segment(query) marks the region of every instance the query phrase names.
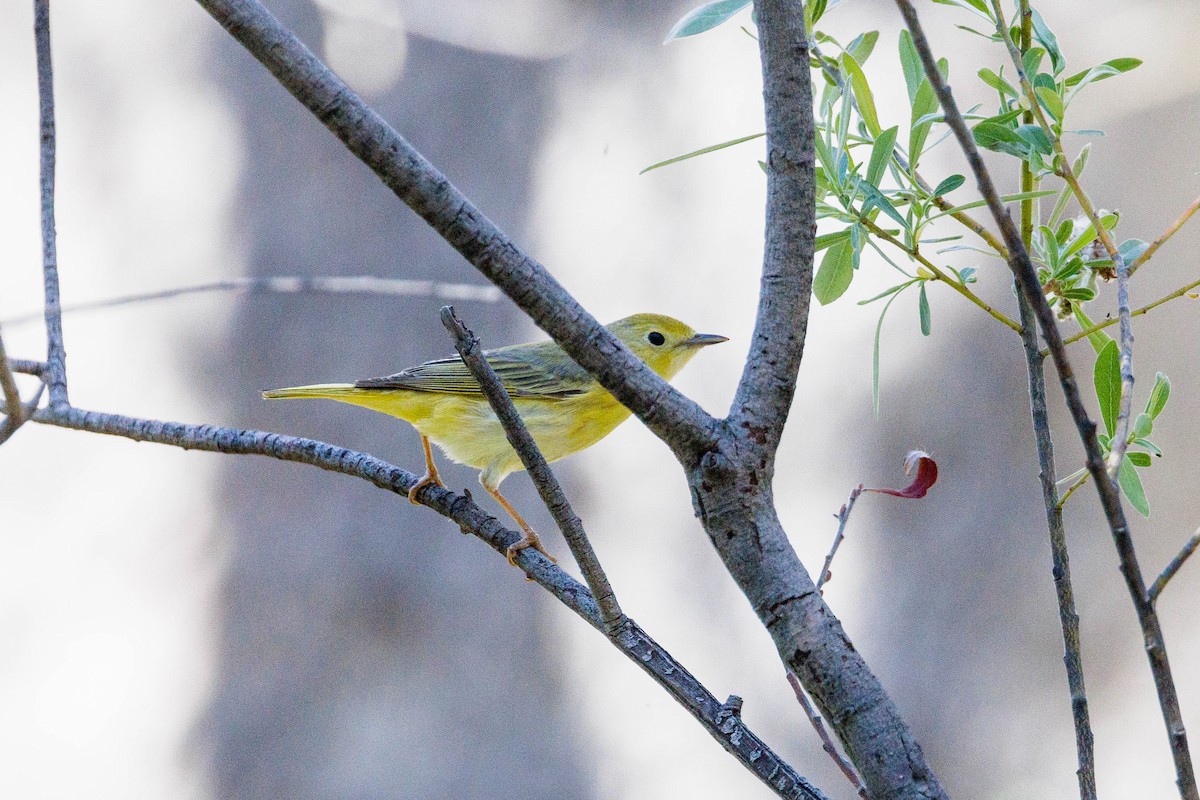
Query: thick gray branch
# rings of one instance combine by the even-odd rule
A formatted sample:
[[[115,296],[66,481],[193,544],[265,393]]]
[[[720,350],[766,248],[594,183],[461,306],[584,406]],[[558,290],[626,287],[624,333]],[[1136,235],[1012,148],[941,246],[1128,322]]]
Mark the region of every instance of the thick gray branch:
[[[730,416],[733,431],[766,456],[769,476],[776,449],[791,406],[802,356],[811,294],[815,224],[814,128],[809,57],[802,4],[783,0],[759,0],[755,3],[762,68],[767,140],[767,195],[764,255],[758,312],[752,342]]]
[[[692,714],[720,744],[780,797],[789,800],[828,800],[745,726],[739,715],[723,704],[634,622],[626,618],[613,631],[606,630],[598,606],[589,590],[538,552],[527,548],[516,556],[526,574],[606,637]],[[419,478],[407,471],[369,455],[320,441],[255,430],[238,430],[209,425],[194,425],[135,418],[71,408],[44,408],[32,417],[38,423],[197,450],[234,454],[253,454],[306,464],[361,479],[406,498]],[[478,507],[470,498],[431,484],[421,492],[421,503],[455,523],[462,531],[476,536],[502,555],[521,538]]]
[[[571,356],[672,448],[680,460],[691,461],[713,445],[717,424],[707,413],[660,378],[587,312],[541,265],[524,253],[430,163],[255,0],[198,0],[201,6],[274,75],[281,85],[323,122],[351,152],[373,170],[384,183],[486,277],[497,285]]]
[[[55,187],[56,135],[49,19],[49,0],[34,0],[35,26],[35,41],[39,97],[40,139],[40,189],[45,315],[48,348],[46,381],[49,391],[49,401],[51,406],[66,406],[68,401],[64,343],[60,309],[61,305],[57,264],[55,213]]]

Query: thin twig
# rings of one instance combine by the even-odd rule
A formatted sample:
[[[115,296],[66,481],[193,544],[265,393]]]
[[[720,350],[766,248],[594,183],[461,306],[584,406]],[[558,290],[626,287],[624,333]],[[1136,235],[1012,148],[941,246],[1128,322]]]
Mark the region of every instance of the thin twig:
[[[47,380],[51,406],[67,406],[68,402],[64,339],[59,308],[61,304],[57,263],[55,213],[56,130],[49,20],[49,0],[34,0],[34,27],[39,97],[40,137],[40,183],[41,225],[46,329],[47,333]]]
[[[865,800],[870,800],[866,789],[853,765],[843,756],[825,727],[822,719],[816,711],[795,674],[788,670],[786,674],[786,679],[793,689],[796,697],[810,723],[814,729],[822,743],[822,747],[854,787],[859,796]]]
[[[1074,493],[1091,479],[1091,474],[1085,471],[1062,495],[1055,506],[1060,510],[1064,507],[1066,502]]]
[[[613,590],[583,528],[582,522],[571,506],[543,455],[525,425],[506,390],[483,353],[478,339],[455,314],[451,305],[441,309],[441,321],[453,337],[456,350],[475,378],[504,429],[508,438],[567,542],[600,609],[601,619],[607,632],[615,631],[621,624],[624,617]]]
[[[1200,528],[1188,540],[1180,551],[1167,565],[1151,586],[1148,593],[1150,602],[1155,603],[1162,591],[1187,560],[1200,546]]]
[[[1022,341],[1027,367],[1032,422],[1040,469],[1039,475],[1047,521],[1052,560],[1052,570],[1064,646],[1064,663],[1068,684],[1077,754],[1077,775],[1081,800],[1097,800],[1093,731],[1091,727],[1083,665],[1079,617],[1075,605],[1066,532],[1058,496],[1052,433],[1050,428],[1045,386],[1044,359],[1039,350],[1035,319],[1031,306],[1018,285],[1015,289],[1023,328]],[[1036,222],[1037,205],[1031,196],[1021,202],[1021,239],[1027,248],[1031,245]],[[1023,55],[1032,47],[1032,14],[1029,0],[1019,0],[1021,47]],[[1027,194],[1037,189],[1037,181],[1028,161],[1021,162],[1021,192]],[[1023,124],[1032,124],[1032,112],[1027,110],[1023,116]]]
[[[41,378],[46,374],[46,363],[34,360],[9,358],[7,362],[12,371],[16,373],[32,375]]]
[[[819,593],[823,586],[831,577],[830,568],[835,555],[844,537],[844,532],[852,509],[857,499],[863,492],[863,485],[859,484],[850,494],[848,500],[835,516],[839,522],[838,528],[828,554],[825,559],[820,575],[816,582],[816,587]]]
[[[102,300],[70,304],[55,309],[67,314],[177,298],[193,294],[224,291],[239,293],[248,292],[260,292],[284,294],[303,293],[430,297],[446,300],[492,302],[498,301],[503,295],[495,286],[394,278],[386,278],[364,275],[360,276],[288,276],[233,278],[143,293],[124,295]],[[20,324],[33,321],[42,317],[42,312],[6,319],[1,324]]]
[[[605,633],[610,642],[647,673],[693,715],[724,748],[782,798],[801,800],[825,800],[824,796],[746,727],[740,718],[730,720],[723,704],[628,617],[615,634],[605,630],[597,604],[589,590],[544,556],[531,548],[519,551],[516,558],[526,574],[592,626]],[[41,408],[32,418],[38,423],[190,449],[231,454],[260,455],[309,465],[361,479],[407,499],[409,489],[416,484],[418,476],[372,456],[320,441],[255,430],[240,430],[208,425],[190,425],[68,408]],[[460,529],[475,536],[502,555],[521,538],[475,504],[470,498],[437,486],[428,486],[420,493],[420,502],[455,523]]]
[[[1131,318],[1143,315],[1157,307],[1185,295],[1200,286],[1200,280],[1195,280],[1148,304],[1130,312]],[[1112,318],[1084,329],[1079,332],[1063,340],[1064,345],[1068,345],[1085,338],[1118,322],[1118,318]],[[1041,353],[1044,358],[1049,353],[1044,348]]]
[[[1132,275],[1155,254],[1158,249],[1179,230],[1200,208],[1200,197],[1197,197],[1167,229],[1154,240],[1140,256],[1130,263],[1128,273]]]
[[[1107,474],[1096,436],[1096,426],[1088,416],[1053,313],[1049,307],[1037,277],[1037,273],[1016,227],[1004,207],[972,136],[948,86],[941,76],[911,0],[895,0],[912,35],[927,76],[934,88],[950,125],[970,165],[980,191],[1001,231],[1011,256],[1009,264],[1034,312],[1055,365],[1067,404],[1084,446],[1087,467],[1093,477],[1118,555],[1121,570],[1141,627],[1176,770],[1177,782],[1183,800],[1200,800],[1176,687],[1172,676],[1161,626],[1153,606],[1150,602],[1116,484]]]
[[[859,221],[865,225],[876,237],[884,240],[901,250],[916,260],[936,276],[938,280],[944,283],[996,320],[1018,333],[1022,332],[1020,324],[995,309],[980,298],[962,283],[957,281],[914,248],[910,248],[866,217],[861,217]]]

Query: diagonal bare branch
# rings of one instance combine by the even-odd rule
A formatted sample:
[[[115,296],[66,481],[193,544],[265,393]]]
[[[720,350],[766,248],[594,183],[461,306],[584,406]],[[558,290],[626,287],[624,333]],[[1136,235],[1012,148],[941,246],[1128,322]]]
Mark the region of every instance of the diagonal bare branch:
[[[441,320],[454,339],[456,349],[476,380],[504,428],[508,439],[534,483],[545,505],[550,511],[568,544],[600,609],[600,615],[606,631],[612,631],[623,622],[624,616],[612,588],[583,528],[582,522],[573,510],[547,462],[525,425],[499,378],[483,354],[479,341],[454,313],[453,308],[446,305],[441,312]]]
[[[1151,603],[1155,603],[1167,584],[1182,567],[1185,563],[1200,546],[1200,530],[1197,530],[1185,543],[1177,555],[1169,562],[1149,589],[1149,598]]]
[[[537,551],[525,548],[516,555],[523,571],[543,588],[596,629],[682,705],[733,756],[784,800],[827,800],[824,795],[786,763],[747,727],[740,717],[718,699],[631,619],[626,618],[611,632],[605,628],[598,605],[589,590]],[[306,464],[366,481],[405,498],[418,479],[414,474],[369,455],[320,441],[255,430],[239,430],[210,425],[194,425],[137,418],[78,409],[49,407],[39,410],[32,419],[43,424],[202,451],[263,456]],[[464,532],[476,536],[502,555],[521,537],[482,510],[466,494],[460,495],[438,486],[427,486],[420,494],[421,503],[455,523]]]
[[[280,84],[302,103],[395,193],[464,257],[515,302],[574,359],[637,416],[683,460],[695,461],[699,454],[711,448],[717,435],[717,422],[700,407],[662,380],[582,307],[539,263],[525,253],[395,130],[347,86],[257,0],[198,0],[199,4],[276,77]]]

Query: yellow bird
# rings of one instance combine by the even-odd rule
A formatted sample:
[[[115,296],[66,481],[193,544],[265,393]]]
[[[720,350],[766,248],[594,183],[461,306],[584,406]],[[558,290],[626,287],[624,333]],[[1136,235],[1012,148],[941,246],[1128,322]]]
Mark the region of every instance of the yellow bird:
[[[322,384],[279,389],[262,393],[264,398],[326,398],[364,407],[403,419],[413,425],[421,436],[426,460],[426,473],[409,492],[409,500],[416,503],[416,493],[429,484],[442,486],[429,444],[432,440],[452,460],[481,470],[479,480],[485,490],[510,514],[525,536],[508,551],[509,562],[515,564],[515,551],[531,546],[546,554],[533,530],[498,490],[505,476],[524,468],[517,454],[509,444],[502,427],[467,367],[458,357],[435,360],[384,377],[359,380],[352,384]],[[624,406],[551,340],[510,346],[484,352],[489,364],[493,367],[546,460],[552,462],[597,443],[631,414]],[[636,314],[605,326],[656,373],[668,381],[703,347],[728,340],[724,336],[698,333],[678,320],[658,314]]]

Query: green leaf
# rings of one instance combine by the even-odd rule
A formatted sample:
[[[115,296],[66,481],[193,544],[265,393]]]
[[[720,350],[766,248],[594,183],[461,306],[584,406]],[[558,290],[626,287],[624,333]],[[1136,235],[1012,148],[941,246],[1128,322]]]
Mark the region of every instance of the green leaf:
[[[1125,264],[1128,265],[1135,261],[1149,248],[1149,244],[1139,239],[1129,239],[1118,245],[1118,250]]]
[[[1049,155],[1053,153],[1053,146],[1049,138],[1040,126],[1036,125],[1021,125],[1016,128],[1015,132],[1020,138],[1029,143],[1033,150],[1044,155]]]
[[[858,191],[864,196],[865,200],[861,213],[866,214],[874,207],[878,207],[886,214],[901,225],[905,230],[909,230],[909,223],[897,210],[888,198],[875,186],[864,180],[859,180],[857,187]]]
[[[743,8],[750,4],[751,0],[716,0],[693,9],[683,16],[669,31],[664,41],[665,44],[677,39],[695,35],[709,30],[718,26],[728,20]]]
[[[872,52],[879,37],[879,31],[868,31],[856,37],[846,48],[846,49],[859,65],[865,64]]]
[[[1078,302],[1089,302],[1095,298],[1095,290],[1087,287],[1073,287],[1071,288],[1062,289],[1059,293],[1063,298]]]
[[[1060,50],[1055,36],[1037,10],[1032,10],[1032,24],[1034,37],[1047,51],[1053,64],[1055,76],[1060,74],[1065,67],[1065,60]]]
[[[965,177],[960,174],[954,174],[941,181],[935,188],[931,196],[935,198],[941,197],[958,188],[965,183]]]
[[[656,163],[645,168],[638,173],[640,175],[659,168],[739,144],[766,136],[765,132],[750,135],[713,145]]]
[[[1094,349],[1098,354],[1109,344],[1113,344],[1114,340],[1103,330],[1099,330],[1094,332],[1087,337]],[[1074,306],[1073,311],[1074,316],[1082,331],[1092,327],[1094,324],[1083,311],[1079,306]]]
[[[806,12],[809,19],[809,26],[810,30],[823,15],[827,8],[827,0],[812,0],[814,1],[806,4]]]
[[[822,260],[813,282],[813,294],[822,305],[828,305],[840,297],[848,289],[853,277],[853,246],[849,240],[837,243],[829,248]]]
[[[1110,340],[1098,354],[1094,369],[1094,385],[1102,417],[1109,437],[1114,436],[1121,396],[1121,382],[1119,360],[1119,349],[1115,341]]]
[[[1065,84],[1068,88],[1073,87],[1081,88],[1088,83],[1096,82],[1134,69],[1143,63],[1140,59],[1127,57],[1114,59],[1075,74],[1065,79]]]
[[[878,186],[893,153],[898,133],[898,125],[881,132],[875,139],[866,174],[867,181],[873,185]]]
[[[980,14],[990,21],[994,20],[985,0],[934,0],[935,3],[954,6],[966,9]]]
[[[1006,125],[989,120],[986,120],[977,124],[972,130],[973,137],[977,145],[983,148],[1012,155],[1023,158],[1028,154],[1030,148],[1028,143],[1020,137],[1014,129]]]
[[[1026,51],[1022,57],[1022,65],[1025,76],[1032,83],[1038,73],[1042,58],[1046,55],[1045,49],[1040,47],[1035,46]]]
[[[1138,415],[1134,423],[1133,430],[1131,434],[1131,439],[1144,439],[1153,433],[1153,418],[1147,413],[1144,412]]]
[[[938,108],[938,102],[935,91],[927,79],[922,78],[912,102],[909,142],[910,166],[912,170],[916,170],[932,122],[916,122],[926,115],[935,112]]]
[[[881,131],[872,95],[866,77],[858,63],[850,54],[844,52],[839,59],[843,72],[849,77],[852,91],[855,98],[859,114],[866,126],[869,133],[874,137],[878,137]]]
[[[1128,458],[1135,467],[1144,468],[1152,466],[1152,459],[1149,453],[1135,451],[1127,453]]]
[[[906,288],[922,279],[914,278],[914,279],[898,284],[887,289],[879,294],[864,300],[858,301],[856,305],[866,305],[893,294]]]
[[[1163,410],[1169,399],[1171,388],[1170,380],[1163,372],[1157,372],[1155,379],[1155,383],[1145,409],[1145,413],[1152,419],[1156,419]]]
[[[899,41],[899,57],[906,83],[910,104],[915,104],[918,89],[925,78],[922,64],[909,31],[905,29],[900,32]]]
[[[919,303],[918,303],[920,327],[923,336],[929,336],[931,333],[931,313],[926,291],[926,283],[922,280],[919,291]]]
[[[1019,97],[1019,93],[1016,88],[1010,84],[994,71],[986,67],[979,70],[978,75],[983,82],[990,87],[998,91],[1002,96],[1006,95],[1014,97]]]
[[[1064,115],[1064,108],[1062,99],[1054,88],[1040,86],[1035,88],[1035,92],[1043,108],[1057,120],[1061,122]]]
[[[1055,193],[1054,190],[1040,190],[1038,191],[1025,192],[1001,196],[1001,201],[1006,203],[1019,201],[1027,199],[1034,199],[1047,196]],[[952,207],[928,218],[927,222],[939,217],[984,206],[986,205],[986,200],[978,200]]]
[[[1152,453],[1157,457],[1162,457],[1163,453],[1158,447],[1147,439],[1140,438],[1135,440],[1131,443],[1143,447]]]
[[[827,234],[819,235],[815,238],[814,252],[819,252],[840,242],[847,240],[851,237],[851,229],[848,228],[843,230]]]
[[[879,384],[880,362],[880,344],[882,324],[891,304],[902,294],[902,290],[912,283],[901,286],[892,296],[884,306],[878,320],[874,339],[873,360],[873,409],[877,418],[879,413]]]
[[[1148,517],[1150,512],[1149,506],[1141,480],[1129,455],[1125,456],[1118,470],[1118,481],[1123,493],[1135,509],[1144,517]]]

